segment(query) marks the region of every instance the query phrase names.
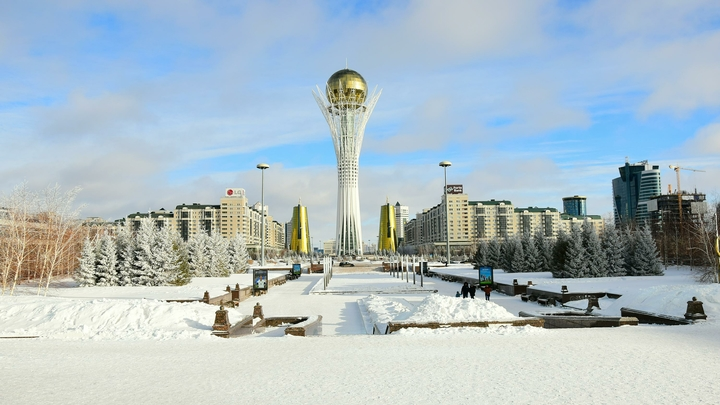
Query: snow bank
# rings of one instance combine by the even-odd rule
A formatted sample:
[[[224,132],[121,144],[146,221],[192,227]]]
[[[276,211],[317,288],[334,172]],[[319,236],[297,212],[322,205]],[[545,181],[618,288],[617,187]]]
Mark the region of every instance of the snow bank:
[[[470,335],[498,335],[502,336],[521,335],[530,335],[546,333],[546,329],[530,326],[490,325],[487,327],[466,327],[444,328],[435,329],[423,328],[404,328],[392,333],[391,337],[396,335],[409,336],[449,336],[451,337],[461,335],[465,336]]]
[[[45,338],[68,340],[140,340],[195,339],[212,338],[210,333],[215,316],[216,307],[201,303],[169,303],[162,301],[139,299],[73,299],[49,297],[44,298],[32,297],[0,297],[0,336],[38,336]],[[230,319],[239,319],[241,315],[233,312]]]
[[[465,299],[432,294],[422,301],[414,311],[398,316],[395,320],[404,320],[414,322],[464,322],[496,320],[507,320],[518,319],[504,308],[492,302],[479,299]]]
[[[396,300],[372,295],[359,301],[365,306],[371,318],[374,323],[386,323],[391,321],[428,322],[466,322],[496,320],[510,320],[518,318],[502,307],[492,302],[478,299],[465,299],[432,294],[426,298],[414,308],[409,303]]]
[[[600,302],[603,309],[597,313],[609,315],[618,315],[622,307],[630,308],[649,312],[682,317],[687,309],[687,302],[694,297],[703,302],[705,313],[710,315],[711,321],[717,321],[717,317],[720,312],[720,284],[677,284],[675,285],[660,285],[643,288],[633,292],[629,292],[616,300],[604,299]],[[586,304],[586,301],[575,303]]]
[[[370,295],[368,297],[358,300],[360,305],[365,307],[372,323],[375,324],[382,323],[384,324],[393,321],[399,314],[411,311],[410,305],[405,301],[399,301],[395,299],[381,297],[376,295]]]

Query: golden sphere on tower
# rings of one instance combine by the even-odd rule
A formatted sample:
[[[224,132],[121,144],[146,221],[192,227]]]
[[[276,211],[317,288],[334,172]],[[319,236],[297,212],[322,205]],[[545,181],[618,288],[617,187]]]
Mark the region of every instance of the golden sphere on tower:
[[[361,104],[365,101],[367,92],[367,85],[365,79],[356,71],[348,69],[343,69],[336,72],[328,79],[326,89],[326,94],[329,101],[333,104],[340,102],[355,104]]]

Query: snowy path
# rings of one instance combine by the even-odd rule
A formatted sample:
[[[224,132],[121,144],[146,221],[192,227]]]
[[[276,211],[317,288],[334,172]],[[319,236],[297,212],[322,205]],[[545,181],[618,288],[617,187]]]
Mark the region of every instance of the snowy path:
[[[252,297],[240,303],[237,309],[243,314],[252,315],[254,304],[261,303],[265,317],[282,316],[322,315],[323,335],[350,334],[366,334],[360,311],[355,301],[346,296],[320,296],[308,294],[313,286],[322,279],[322,275],[315,274],[311,275],[303,274],[299,279],[289,281],[283,285],[271,288],[268,293],[258,297]]]

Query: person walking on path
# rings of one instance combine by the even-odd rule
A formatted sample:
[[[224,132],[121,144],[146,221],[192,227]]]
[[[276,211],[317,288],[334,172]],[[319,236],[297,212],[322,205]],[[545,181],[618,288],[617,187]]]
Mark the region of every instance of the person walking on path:
[[[473,299],[475,298],[476,290],[476,286],[474,284],[469,287],[469,294],[471,299]]]
[[[492,290],[490,285],[486,285],[484,289],[483,289],[485,293],[485,299],[489,301],[490,300],[490,296],[491,290]]]
[[[469,286],[467,282],[465,282],[462,287],[461,290],[463,300],[464,299],[468,297],[469,290]]]

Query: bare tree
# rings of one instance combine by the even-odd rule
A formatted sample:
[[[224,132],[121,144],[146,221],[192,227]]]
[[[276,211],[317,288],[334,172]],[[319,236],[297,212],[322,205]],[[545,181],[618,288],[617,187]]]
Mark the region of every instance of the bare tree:
[[[2,250],[3,271],[2,276],[2,295],[9,289],[10,296],[12,295],[23,272],[23,267],[30,255],[31,251],[30,243],[31,237],[30,227],[36,199],[34,195],[28,188],[26,183],[22,183],[14,188],[13,192],[2,200],[2,205],[5,209],[5,223],[3,227]]]
[[[72,208],[76,196],[80,189],[76,187],[64,193],[60,191],[60,186],[56,184],[45,189],[41,200],[40,215],[43,220],[40,228],[41,238],[40,250],[42,258],[41,271],[38,282],[38,294],[40,294],[44,281],[45,293],[46,294],[53,276],[58,272],[65,272],[69,274],[72,270],[76,261],[76,255],[70,256],[78,245],[82,235],[82,226],[79,220],[80,208]]]
[[[15,187],[10,195],[2,198],[0,205],[3,209],[0,221],[0,265],[2,280],[2,293],[13,294],[18,283],[23,280],[38,279],[38,295],[45,288],[46,293],[53,276],[59,272],[70,273],[76,266],[84,233],[78,218],[79,210],[73,210],[71,206],[79,189],[75,189],[62,193],[58,185],[49,187],[40,195],[30,190],[25,182]]]
[[[691,252],[694,264],[694,268],[697,272],[699,281],[704,282],[717,282],[720,275],[720,268],[718,263],[720,253],[718,250],[718,216],[720,213],[720,202],[711,205],[713,208],[707,213],[700,214],[697,220],[690,223],[687,229]]]

